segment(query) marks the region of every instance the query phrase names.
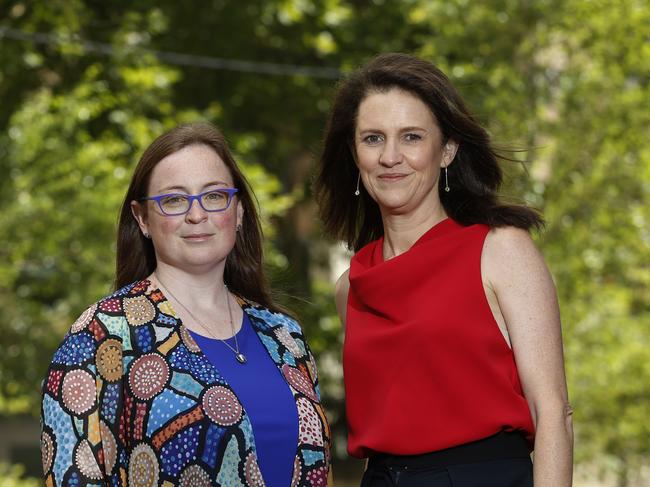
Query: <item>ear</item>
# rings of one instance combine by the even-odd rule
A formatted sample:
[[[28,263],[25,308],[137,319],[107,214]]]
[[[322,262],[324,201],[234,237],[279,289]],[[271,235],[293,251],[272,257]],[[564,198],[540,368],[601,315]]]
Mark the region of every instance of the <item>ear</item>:
[[[443,147],[443,151],[441,163],[441,167],[446,167],[450,165],[453,161],[457,152],[459,145],[456,141],[452,139],[448,139]]]
[[[143,204],[136,201],[131,201],[130,205],[132,214],[137,223],[140,229],[145,236],[150,234],[148,227],[147,220],[147,214],[146,209]]]
[[[243,224],[244,209],[242,204],[240,200],[237,203],[237,222],[236,224],[239,229]]]

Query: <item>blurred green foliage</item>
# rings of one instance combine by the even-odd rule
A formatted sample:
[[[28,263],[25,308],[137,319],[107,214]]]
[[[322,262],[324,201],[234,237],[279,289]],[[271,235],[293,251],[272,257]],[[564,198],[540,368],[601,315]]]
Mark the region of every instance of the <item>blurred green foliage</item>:
[[[26,479],[23,477],[24,473],[24,469],[18,465],[10,465],[0,461],[0,487],[38,487],[41,483],[35,479]]]
[[[289,65],[351,69],[380,51],[407,51],[429,58],[448,73],[498,143],[524,164],[506,163],[506,196],[526,200],[544,211],[549,225],[537,238],[556,280],[562,309],[570,395],[575,409],[577,460],[607,459],[624,483],[627,473],[648,461],[650,400],[650,122],[650,10],[643,0],[487,0],[479,3],[466,0],[247,0],[103,2],[14,0],[0,4],[0,42],[0,190],[0,229],[6,242],[0,249],[0,337],[0,414],[38,413],[38,385],[54,347],[80,310],[111,290],[116,216],[134,164],[145,147],[165,129],[185,120],[208,119],[223,128],[255,189],[264,220],[270,274],[281,301],[298,312],[320,361],[328,411],[340,439],[344,422],[340,368],[341,327],[334,314],[330,270],[332,245],[322,239],[309,186],[335,81],[311,75],[268,75],[260,64],[250,72],[200,67],[197,58],[159,57],[154,51]],[[344,455],[344,443],[337,441],[335,453]]]

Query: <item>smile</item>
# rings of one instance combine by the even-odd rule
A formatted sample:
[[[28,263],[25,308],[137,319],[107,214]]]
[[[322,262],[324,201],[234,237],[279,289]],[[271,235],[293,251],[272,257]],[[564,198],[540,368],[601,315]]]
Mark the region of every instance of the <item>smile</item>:
[[[202,233],[204,234],[196,234],[186,235],[182,236],[183,239],[187,241],[198,242],[207,240],[213,236],[215,234]]]
[[[386,173],[378,176],[378,179],[390,181],[399,180],[404,178],[408,176],[408,174],[400,173]]]

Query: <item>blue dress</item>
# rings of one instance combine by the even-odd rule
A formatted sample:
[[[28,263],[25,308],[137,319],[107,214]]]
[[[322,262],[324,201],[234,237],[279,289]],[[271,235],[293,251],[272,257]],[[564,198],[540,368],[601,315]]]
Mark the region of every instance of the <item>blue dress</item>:
[[[246,356],[247,362],[243,365],[236,360],[235,353],[220,340],[206,337],[190,331],[196,343],[235,392],[251,420],[260,469],[267,487],[285,487],[290,485],[298,441],[298,415],[295,401],[288,384],[250,324],[247,314],[243,313],[242,327],[237,334],[237,341],[240,352]],[[235,349],[234,337],[226,341]]]

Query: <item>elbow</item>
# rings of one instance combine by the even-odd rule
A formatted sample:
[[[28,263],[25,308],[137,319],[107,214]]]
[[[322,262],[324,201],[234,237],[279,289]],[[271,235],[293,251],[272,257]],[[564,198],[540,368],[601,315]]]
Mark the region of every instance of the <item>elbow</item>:
[[[569,438],[571,445],[573,445],[573,410],[572,406],[567,402],[564,407],[564,412],[563,417],[565,430],[568,438]]]
[[[552,429],[566,438],[573,444],[573,408],[568,402],[562,401],[554,401],[551,403],[545,403],[542,405],[531,409],[532,417],[536,430],[541,430]]]

